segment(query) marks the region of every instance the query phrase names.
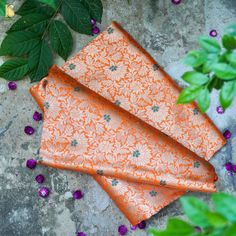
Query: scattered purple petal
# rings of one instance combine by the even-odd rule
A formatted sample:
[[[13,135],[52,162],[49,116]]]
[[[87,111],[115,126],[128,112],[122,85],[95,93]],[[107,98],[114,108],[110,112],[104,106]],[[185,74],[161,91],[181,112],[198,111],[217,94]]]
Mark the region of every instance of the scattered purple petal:
[[[209,34],[211,37],[216,37],[218,34],[216,30],[214,29],[210,31]]]
[[[235,174],[236,172],[236,165],[232,165],[232,170]]]
[[[73,199],[76,200],[83,198],[84,195],[82,191],[80,190],[75,190],[77,191],[73,192]]]
[[[136,225],[131,225],[130,229],[131,227],[131,230],[135,230],[139,227]]]
[[[223,134],[224,138],[226,139],[230,139],[232,135],[230,131],[228,130],[226,130]]]
[[[28,135],[30,135],[34,134],[35,131],[33,127],[29,126],[27,126],[24,128],[24,132]]]
[[[8,83],[8,86],[9,90],[16,90],[17,89],[17,85],[16,82],[11,81],[11,82]]]
[[[78,231],[77,236],[85,236],[87,235],[83,232],[79,232]]]
[[[49,190],[47,187],[44,187],[40,188],[38,192],[39,196],[43,198],[47,198],[49,194],[50,191]]]
[[[40,174],[35,177],[36,182],[40,184],[43,183],[45,178],[44,177],[42,174]]]
[[[217,106],[216,110],[218,114],[223,114],[225,112],[223,108],[221,106]]]
[[[96,20],[92,18],[91,21],[92,26],[95,26],[97,22],[96,21]]]
[[[29,159],[28,161],[27,159],[26,166],[30,169],[34,169],[36,167],[37,163],[37,161],[33,159]]]
[[[233,169],[233,164],[231,162],[227,162],[224,166],[227,171],[232,171]]]
[[[126,235],[128,231],[128,229],[125,225],[121,225],[118,227],[118,231],[120,235]]]
[[[181,2],[181,0],[172,0],[172,3],[176,5],[180,4]]]
[[[146,227],[146,222],[145,221],[141,221],[138,225],[139,229],[145,229]]]
[[[36,111],[35,111],[33,115],[33,119],[36,121],[41,121],[42,119],[42,113],[40,113]]]
[[[96,35],[100,33],[100,29],[96,26],[95,25],[92,29],[92,33],[95,35]]]
[[[195,232],[200,233],[202,232],[202,229],[198,226],[195,227]]]

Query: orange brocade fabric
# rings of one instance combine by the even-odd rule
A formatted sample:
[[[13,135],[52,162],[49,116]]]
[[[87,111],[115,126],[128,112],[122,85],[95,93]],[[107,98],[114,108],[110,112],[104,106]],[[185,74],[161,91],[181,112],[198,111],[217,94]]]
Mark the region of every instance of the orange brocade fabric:
[[[194,104],[182,105],[175,105],[180,90],[166,73],[161,69],[147,52],[122,28],[114,21],[107,30],[102,33],[74,57],[64,64],[61,70],[53,65],[48,76],[35,86],[31,87],[30,91],[44,113],[44,121],[40,152],[41,164],[58,168],[78,171],[89,174],[95,179],[108,194],[133,225],[150,217],[164,207],[188,191],[214,192],[217,178],[214,168],[208,161],[225,143],[223,136],[207,116],[199,112]]]

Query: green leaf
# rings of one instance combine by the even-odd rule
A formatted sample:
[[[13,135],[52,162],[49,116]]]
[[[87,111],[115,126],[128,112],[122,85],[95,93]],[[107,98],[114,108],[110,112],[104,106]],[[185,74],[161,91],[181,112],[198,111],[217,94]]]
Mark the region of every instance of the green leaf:
[[[55,12],[52,8],[45,4],[40,3],[38,0],[26,0],[21,6],[17,12],[15,13],[22,16],[24,16],[33,13],[38,13],[45,14],[49,16],[52,16]]]
[[[183,62],[185,64],[192,67],[197,67],[201,65],[205,62],[206,62],[207,58],[207,54],[203,51],[190,51],[184,59]]]
[[[12,25],[10,29],[6,32],[9,33],[16,31],[22,31],[27,30],[35,32],[39,34],[43,33],[48,23],[49,16],[40,14],[38,13],[33,13],[22,17]]]
[[[225,82],[220,92],[220,101],[221,105],[224,109],[230,106],[232,102],[235,95],[236,85],[236,81],[228,81],[230,82]]]
[[[180,219],[174,218],[171,219],[170,218],[167,224],[167,227],[165,231],[158,231],[155,229],[150,229],[149,232],[151,234],[154,236],[192,236],[195,231],[194,227],[189,224],[186,222]]]
[[[203,228],[209,226],[208,217],[207,219],[207,214],[209,211],[209,209],[207,205],[196,197],[182,197],[180,200],[184,211],[187,216],[191,221],[192,223],[197,225]]]
[[[212,200],[214,204],[216,212],[220,213],[222,215],[227,219],[232,222],[236,222],[236,198],[225,193],[216,193],[212,194]]]
[[[54,9],[56,9],[56,5],[54,0],[38,0],[42,3],[44,3],[48,5]]]
[[[177,101],[177,104],[183,104],[192,102],[198,95],[201,89],[202,89],[201,85],[200,87],[195,85],[188,87],[182,90],[182,92],[181,92]]]
[[[50,26],[49,33],[51,44],[54,50],[65,60],[67,59],[72,50],[73,42],[72,36],[71,33],[68,28],[65,24],[57,20],[53,20]]]
[[[225,63],[215,63],[212,68],[214,73],[215,73],[217,77],[223,80],[230,80],[236,78],[236,69],[235,69],[231,66]]]
[[[6,8],[6,4],[7,4],[6,0],[1,0],[0,3],[0,16],[5,16],[6,12],[5,14]]]
[[[29,70],[29,68],[27,60],[18,58],[10,60],[9,60],[4,63],[0,66],[0,77],[2,77],[6,79],[6,80],[13,81],[20,80],[26,75]]]
[[[226,28],[226,33],[227,33],[233,36],[236,36],[236,24],[234,24],[230,25],[230,26]]]
[[[101,23],[103,11],[103,6],[101,0],[82,0],[82,1],[88,10],[90,14],[91,18],[95,19],[100,23]]]
[[[208,82],[209,78],[208,76],[199,72],[193,71],[188,72],[184,73],[182,77],[184,81],[188,82],[189,84],[198,85],[202,85]]]
[[[210,105],[210,94],[208,89],[206,88],[202,88],[199,93],[197,98],[197,102],[200,109],[203,113],[206,112]]]
[[[37,43],[39,43],[39,41],[40,39],[38,35],[32,32],[26,31],[20,31],[16,32],[13,32],[7,35],[3,41],[1,45],[0,52],[0,56],[4,55],[17,56],[21,56],[28,53],[32,48],[34,48]]]
[[[226,229],[223,233],[222,236],[235,236],[236,234],[236,223],[233,224]]]
[[[236,40],[234,36],[227,34],[225,35],[224,35],[222,39],[222,43],[225,48],[229,50],[232,50],[236,48]]]
[[[32,71],[31,76],[30,74],[31,82],[35,82],[40,80],[45,76],[47,75],[48,71],[51,66],[53,62],[53,57],[52,52],[48,44],[45,40],[42,40],[35,48],[30,51],[29,58],[29,66]]]
[[[236,52],[234,51],[231,53],[227,54],[227,56],[226,56],[228,61],[229,61],[232,66],[236,67]]]
[[[212,67],[218,60],[218,55],[214,53],[210,53],[207,55],[207,59],[206,61],[203,65],[202,70],[203,73],[208,73],[212,71]]]
[[[92,35],[92,26],[90,20],[91,20],[89,12],[84,5],[80,1],[76,0],[64,0],[61,9],[61,13],[63,16],[67,24],[74,30],[78,32],[83,34]]]
[[[218,77],[213,76],[213,78],[209,84],[208,87],[209,91],[212,91],[213,87],[214,88],[218,90],[223,86],[224,82],[223,80],[216,78]]]
[[[201,47],[205,50],[210,53],[216,53],[220,52],[221,48],[217,40],[204,36],[203,36],[199,38],[199,43]]]
[[[225,227],[228,223],[227,219],[220,214],[218,213],[212,212],[208,212],[206,216],[207,216],[208,221],[212,226],[216,228],[220,228]]]

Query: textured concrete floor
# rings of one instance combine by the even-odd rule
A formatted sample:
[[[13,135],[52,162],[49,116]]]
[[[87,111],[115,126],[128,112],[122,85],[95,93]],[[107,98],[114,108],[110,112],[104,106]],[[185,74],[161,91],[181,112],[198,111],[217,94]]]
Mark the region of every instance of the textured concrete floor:
[[[26,159],[34,157],[39,145],[42,123],[38,124],[32,121],[32,113],[38,109],[28,91],[30,84],[28,79],[19,82],[17,92],[7,91],[6,82],[0,78],[0,236],[73,236],[77,230],[85,231],[87,235],[110,236],[117,235],[117,227],[121,224],[130,225],[108,197],[89,176],[73,172],[57,170],[44,167],[37,167],[35,171],[31,171],[25,168]],[[199,35],[208,34],[210,29],[215,28],[218,32],[220,37],[225,27],[230,23],[236,22],[236,0],[183,0],[181,4],[177,6],[171,4],[171,0],[132,0],[132,5],[128,5],[126,0],[103,0],[104,6],[104,14],[101,28],[104,29],[113,20],[120,22],[167,71],[176,81],[187,68],[181,65],[180,60],[188,50],[196,48],[196,40]],[[223,115],[219,115],[214,111],[218,101],[215,94],[208,114],[222,131],[228,127],[234,134],[232,138],[224,148],[214,157],[212,161],[219,175],[218,189],[236,195],[236,176],[229,176],[222,167],[226,161],[236,161],[236,103]],[[178,202],[174,202],[153,217],[148,222],[148,227],[153,226],[163,228],[168,217],[183,215]],[[41,173],[46,176],[46,185],[51,189],[52,193],[48,199],[44,200],[37,196],[38,187],[34,180],[35,175]],[[84,189],[85,195],[83,200],[74,202],[65,198],[68,192],[78,188]],[[74,54],[90,41],[92,37],[74,34],[76,43],[74,50]],[[4,38],[6,29],[11,25],[13,20],[6,20],[0,19],[0,41]],[[32,124],[37,130],[36,134],[31,137],[26,136],[23,131],[24,125]],[[146,231],[137,230],[128,234],[139,236],[147,235]],[[208,201],[210,197],[206,194],[193,194]],[[16,9],[23,1],[13,1]],[[58,65],[63,63],[62,59],[57,59]],[[5,59],[0,58],[0,64]]]

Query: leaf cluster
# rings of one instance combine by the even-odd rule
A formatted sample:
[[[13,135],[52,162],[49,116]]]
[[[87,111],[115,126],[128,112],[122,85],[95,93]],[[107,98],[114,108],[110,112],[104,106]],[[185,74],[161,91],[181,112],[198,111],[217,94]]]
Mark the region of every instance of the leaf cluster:
[[[21,16],[10,28],[0,47],[0,56],[9,56],[14,57],[4,63],[0,66],[0,76],[8,80],[21,80],[25,75],[29,75],[32,82],[39,81],[47,74],[49,69],[53,63],[53,51],[66,60],[72,51],[73,45],[73,40],[71,32],[68,26],[73,30],[82,34],[92,35],[92,31],[91,18],[95,19],[99,22],[101,22],[103,8],[101,0],[26,0],[16,13]],[[64,20],[58,20],[58,14],[61,14]]]
[[[0,3],[0,16],[5,16],[6,6],[7,3],[6,0],[1,0]]]
[[[209,206],[202,201],[195,197],[183,197],[180,199],[182,207],[186,216],[189,218],[190,223],[183,220],[176,218],[170,218],[164,231],[159,231],[155,229],[150,229],[149,233],[153,236],[236,236],[236,198],[224,193],[213,193],[212,196],[212,201],[214,206],[214,210],[210,209]]]
[[[206,112],[210,105],[210,95],[213,89],[219,90],[219,98],[221,106],[225,109],[230,106],[236,93],[236,23],[227,28],[223,37],[222,38],[222,47],[218,41],[212,38],[203,36],[199,38],[199,44],[202,49],[198,50],[190,51],[184,59],[183,62],[192,68],[192,70],[187,72],[182,75],[182,79],[190,85],[187,88],[183,89],[176,103],[182,104],[189,103],[195,100],[202,112]]]

